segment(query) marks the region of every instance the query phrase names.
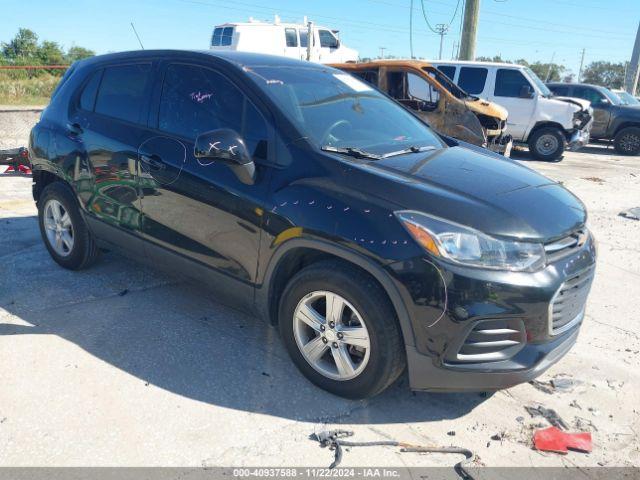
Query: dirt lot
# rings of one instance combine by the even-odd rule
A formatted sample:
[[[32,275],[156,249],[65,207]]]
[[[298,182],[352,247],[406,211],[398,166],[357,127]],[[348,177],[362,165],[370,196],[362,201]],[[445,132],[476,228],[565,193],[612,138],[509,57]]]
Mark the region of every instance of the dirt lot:
[[[640,204],[640,159],[616,156],[601,146],[591,146],[578,153],[569,153],[560,164],[533,163],[525,153],[517,157],[527,165],[563,183],[586,203],[590,214],[589,223],[600,244],[597,273],[580,339],[571,352],[539,379],[542,385],[526,384],[490,395],[411,393],[405,379],[372,401],[348,401],[327,394],[307,382],[290,363],[274,329],[218,304],[206,290],[163,275],[108,253],[97,266],[82,272],[66,272],[51,261],[40,239],[28,178],[0,176],[0,466],[122,466],[240,466],[328,466],[332,454],[307,438],[309,434],[324,427],[352,429],[360,441],[392,437],[408,442],[469,447],[475,453],[477,466],[640,466],[640,318],[635,302],[640,296],[640,222],[623,218],[617,213]],[[544,454],[531,449],[532,432],[547,421],[531,417],[523,407],[540,405],[555,409],[572,429],[593,432],[594,453]],[[394,447],[346,451],[343,466],[448,466],[455,462],[446,455],[400,454]],[[572,380],[566,389],[554,389],[547,382],[559,378]]]

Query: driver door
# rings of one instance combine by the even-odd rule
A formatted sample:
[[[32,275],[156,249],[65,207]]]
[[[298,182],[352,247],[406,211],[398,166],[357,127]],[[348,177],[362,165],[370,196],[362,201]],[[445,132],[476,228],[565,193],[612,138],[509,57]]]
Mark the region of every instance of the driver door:
[[[584,86],[574,86],[572,96],[590,101],[594,114],[594,118],[591,131],[591,135],[593,138],[597,138],[606,136],[607,129],[611,116],[611,110],[612,104],[599,92],[596,89]]]

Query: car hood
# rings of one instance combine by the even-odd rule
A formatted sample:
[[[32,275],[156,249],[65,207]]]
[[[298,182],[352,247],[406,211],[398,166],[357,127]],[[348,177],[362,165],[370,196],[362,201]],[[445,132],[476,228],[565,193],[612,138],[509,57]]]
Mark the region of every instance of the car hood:
[[[474,100],[464,100],[465,105],[473,112],[477,114],[481,114],[497,118],[502,121],[507,120],[508,114],[507,109],[495,103],[482,99],[476,99]]]
[[[588,110],[591,104],[590,101],[579,98],[571,97],[557,96],[553,95],[552,99],[569,103],[573,104],[579,107],[583,110]]]
[[[459,146],[440,149],[424,155],[412,154],[363,163],[362,167],[385,177],[393,176],[395,181],[375,188],[381,195],[406,209],[417,210],[467,225],[492,235],[538,241],[546,241],[561,237],[584,225],[586,218],[586,210],[580,200],[559,184],[512,160],[490,154],[484,154],[479,150]]]

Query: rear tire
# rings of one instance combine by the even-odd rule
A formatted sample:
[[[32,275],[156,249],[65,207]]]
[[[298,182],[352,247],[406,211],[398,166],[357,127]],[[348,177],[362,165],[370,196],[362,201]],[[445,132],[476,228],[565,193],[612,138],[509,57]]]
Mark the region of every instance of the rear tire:
[[[77,270],[89,267],[98,259],[99,250],[79,210],[74,194],[68,186],[61,182],[55,182],[46,186],[42,192],[38,201],[38,213],[40,230],[44,243],[52,258],[62,267],[73,270]]]
[[[640,152],[640,128],[636,127],[626,127],[621,130],[615,135],[614,142],[614,147],[617,153],[624,155],[638,155]]]
[[[370,276],[358,269],[340,261],[328,261],[314,264],[300,271],[290,280],[281,297],[279,312],[279,328],[284,343],[293,361],[302,373],[317,386],[339,396],[355,399],[371,397],[381,393],[397,379],[405,368],[406,360],[401,331],[393,308],[384,291]],[[339,307],[332,309],[326,306],[330,303]]]
[[[544,127],[535,131],[530,137],[528,141],[529,150],[534,158],[545,161],[561,161],[565,148],[565,137],[562,131],[557,128],[551,127]]]

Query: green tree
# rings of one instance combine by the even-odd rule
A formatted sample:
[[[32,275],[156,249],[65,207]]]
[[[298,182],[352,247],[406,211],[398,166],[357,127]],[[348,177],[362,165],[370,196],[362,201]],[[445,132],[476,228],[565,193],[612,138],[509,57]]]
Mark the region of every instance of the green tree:
[[[625,64],[623,63],[614,63],[606,61],[596,61],[589,64],[584,70],[581,81],[611,88],[621,88],[624,82]]]
[[[68,49],[66,56],[66,60],[71,63],[75,61],[94,56],[95,52],[91,50],[81,47],[77,46],[73,46]]]
[[[37,56],[38,50],[38,36],[31,30],[24,28],[20,28],[14,38],[7,43],[2,43],[2,56],[6,59],[13,62],[23,59],[26,60],[33,60]]]
[[[531,70],[535,72],[538,77],[544,81],[560,81],[562,75],[566,69],[564,66],[558,64],[552,63],[544,63],[537,61],[528,65]]]
[[[44,65],[58,65],[64,63],[64,53],[61,48],[56,42],[50,41],[43,41],[38,48],[37,55],[40,61]]]

